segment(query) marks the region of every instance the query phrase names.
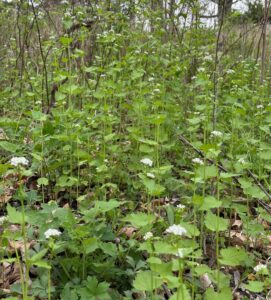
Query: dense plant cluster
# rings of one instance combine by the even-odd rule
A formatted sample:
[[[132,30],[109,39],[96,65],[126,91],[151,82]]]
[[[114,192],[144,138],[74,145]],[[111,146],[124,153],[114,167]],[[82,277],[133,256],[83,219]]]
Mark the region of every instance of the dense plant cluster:
[[[206,27],[199,18],[191,19],[191,13],[197,15],[200,8],[197,1],[180,1],[176,14],[169,12],[166,19],[160,6],[150,6],[148,1],[96,2],[78,5],[65,1],[55,4],[45,0],[43,4],[32,1],[0,2],[1,43],[6,46],[1,49],[0,83],[1,89],[0,145],[1,157],[0,172],[2,179],[0,186],[0,255],[1,261],[0,294],[3,299],[61,299],[65,300],[152,299],[186,300],[193,299],[263,299],[269,295],[271,286],[270,255],[271,248],[269,192],[271,181],[270,127],[271,123],[270,79],[267,74],[262,78],[261,61],[241,47],[231,44],[236,37],[233,31],[220,49],[216,29]]]

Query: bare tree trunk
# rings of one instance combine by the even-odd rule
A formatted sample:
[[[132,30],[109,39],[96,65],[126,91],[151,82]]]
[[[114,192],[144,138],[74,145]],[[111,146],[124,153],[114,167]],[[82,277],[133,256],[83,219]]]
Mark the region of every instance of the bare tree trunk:
[[[270,4],[270,0],[265,0],[264,13],[264,15],[262,25],[262,44],[261,63],[261,73],[260,82],[262,85],[264,78],[265,73],[265,69],[266,49],[266,32],[269,12]]]
[[[212,2],[218,3],[217,4],[218,6],[218,23],[220,24],[224,18],[225,21],[225,19],[231,12],[232,8],[233,0],[217,0]]]

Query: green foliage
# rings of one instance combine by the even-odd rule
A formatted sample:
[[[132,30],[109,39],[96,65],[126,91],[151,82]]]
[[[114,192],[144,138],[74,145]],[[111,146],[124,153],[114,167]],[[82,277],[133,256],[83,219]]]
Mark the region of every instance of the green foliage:
[[[168,1],[166,10],[161,1],[92,1],[91,5],[85,1],[60,1],[44,1],[39,4],[26,1],[0,2],[1,54],[0,79],[1,112],[0,123],[0,211],[0,221],[0,267],[13,268],[24,279],[10,285],[11,296],[21,299],[105,300],[110,299],[176,299],[232,299],[232,288],[263,294],[271,285],[267,250],[271,219],[267,209],[271,178],[270,134],[271,118],[269,79],[261,81],[262,69],[252,55],[259,57],[260,44],[253,48],[249,39],[242,44],[246,35],[228,28],[241,13],[234,13],[222,24],[223,46],[217,38],[217,30],[204,25],[200,16],[204,9],[199,1]],[[26,157],[30,164],[22,168],[11,165],[11,157]],[[258,19],[260,15],[259,4],[249,4],[248,17]],[[235,270],[240,273],[240,283],[233,287]],[[252,270],[259,262],[265,262],[263,271]],[[189,139],[185,144],[178,140],[179,134]],[[265,209],[258,205],[258,200],[266,201]]]

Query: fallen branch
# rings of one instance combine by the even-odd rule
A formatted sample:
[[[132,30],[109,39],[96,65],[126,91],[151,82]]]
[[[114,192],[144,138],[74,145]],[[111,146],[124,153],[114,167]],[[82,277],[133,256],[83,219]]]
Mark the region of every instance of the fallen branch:
[[[216,164],[212,159],[206,158],[205,154],[200,150],[198,149],[182,135],[179,135],[179,139],[180,139],[182,143],[191,148],[202,158],[211,164]],[[248,176],[252,178],[254,182],[264,193],[268,198],[270,200],[271,200],[271,196],[269,193],[253,173],[249,170],[247,170]],[[257,202],[270,214],[271,214],[271,208],[265,201],[258,199],[257,198]],[[217,165],[220,171],[222,171],[226,173],[228,172],[226,168],[220,163],[217,163]],[[234,176],[232,177],[234,181],[234,182],[240,186],[239,177],[240,176]]]

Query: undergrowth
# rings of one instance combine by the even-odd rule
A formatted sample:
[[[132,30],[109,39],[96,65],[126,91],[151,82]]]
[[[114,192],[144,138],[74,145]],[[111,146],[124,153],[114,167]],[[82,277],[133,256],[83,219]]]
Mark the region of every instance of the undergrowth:
[[[201,299],[267,299],[271,287],[270,261],[270,183],[271,158],[270,149],[271,104],[269,79],[260,83],[260,66],[251,55],[234,57],[216,49],[216,31],[199,23],[183,29],[173,28],[171,20],[161,19],[159,10],[154,12],[147,8],[147,3],[136,6],[137,21],[132,26],[128,10],[116,11],[107,9],[105,2],[95,6],[72,6],[64,3],[48,10],[44,7],[18,1],[17,6],[1,3],[1,42],[7,46],[1,50],[1,93],[0,144],[1,158],[0,171],[2,178],[0,187],[1,299],[61,299],[65,300],[90,299],[163,299],[178,300]],[[6,30],[14,20],[18,21],[14,32]],[[151,31],[143,24],[148,17],[150,21]]]

